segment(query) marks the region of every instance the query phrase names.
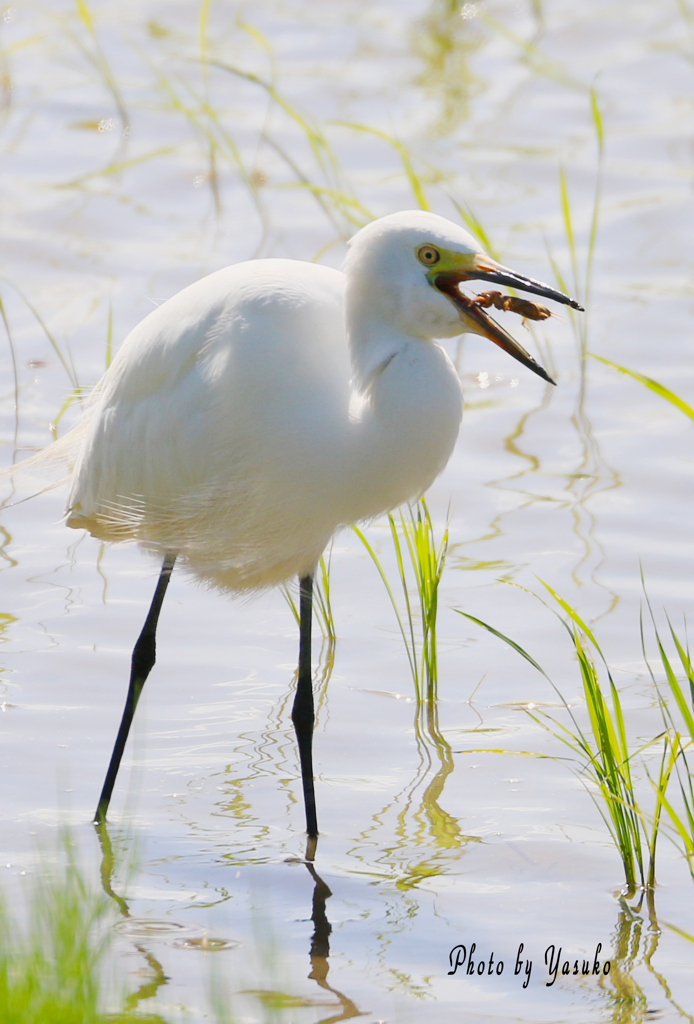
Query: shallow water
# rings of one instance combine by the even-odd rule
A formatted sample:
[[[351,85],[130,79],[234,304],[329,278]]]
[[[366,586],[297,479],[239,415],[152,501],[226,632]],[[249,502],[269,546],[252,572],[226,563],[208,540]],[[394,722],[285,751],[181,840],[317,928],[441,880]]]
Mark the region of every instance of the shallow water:
[[[450,507],[451,552],[441,595],[438,730],[419,723],[405,654],[385,590],[354,534],[339,535],[332,554],[332,595],[338,639],[332,673],[321,694],[315,752],[321,834],[314,868],[331,897],[305,866],[301,795],[290,713],[297,630],[279,593],[244,602],[223,599],[174,574],[161,622],[156,669],[148,683],[112,807],[110,836],[121,857],[136,850],[137,873],[117,869],[112,883],[132,915],[116,932],[117,957],[137,1009],[173,1020],[210,1020],[210,976],[224,979],[237,1019],[408,1021],[624,1021],[692,1019],[692,945],[666,925],[692,932],[692,883],[680,852],[662,837],[655,904],[663,933],[649,936],[647,915],[624,910],[620,859],[589,796],[566,762],[527,756],[564,752],[523,710],[523,702],[557,702],[551,686],[513,651],[452,610],[461,608],[515,638],[538,660],[585,721],[578,668],[561,623],[518,585],[540,594],[543,578],[594,625],[623,693],[635,746],[663,728],[639,641],[640,563],[653,605],[677,619],[692,608],[691,420],[635,382],[581,354],[573,321],[565,313],[537,327],[527,342],[558,380],[554,390],[478,338],[449,346],[465,384],[466,416],[457,451],[428,498],[440,532]],[[94,384],[105,366],[110,308],[114,346],[153,305],[219,265],[260,254],[340,262],[355,221],[418,204],[397,151],[388,141],[345,124],[364,124],[402,142],[431,208],[455,219],[453,199],[470,204],[505,264],[551,281],[550,250],[575,293],[561,209],[558,167],[567,173],[582,295],[598,160],[588,89],[595,85],[605,130],[599,226],[587,319],[586,349],[655,378],[691,402],[694,386],[689,340],[692,305],[692,91],[694,23],[684,3],[452,3],[270,2],[209,7],[206,56],[274,82],[284,109],[257,83],[213,66],[200,75],[199,8],[190,2],[104,4],[90,5],[95,37],[70,3],[17,3],[3,15],[3,75],[11,85],[3,123],[2,296],[17,361],[17,411],[11,358],[3,359],[1,414],[6,464],[50,440],[50,428],[74,387]],[[99,846],[89,823],[121,711],[130,652],[151,596],[157,567],[133,548],[108,548],[63,528],[60,489],[2,511],[3,822],[0,881],[14,897],[62,820],[71,821],[88,870],[98,877]],[[549,987],[543,955],[550,943],[591,962],[598,943],[613,966],[608,978],[561,977]],[[502,976],[449,977],[449,950],[475,942],[479,957],[505,961]],[[520,942],[534,965],[527,988],[512,972]],[[384,523],[368,530],[392,573],[394,562]],[[61,434],[78,415],[75,401],[57,424]],[[23,295],[51,333],[65,367]],[[638,767],[644,802],[650,786]]]

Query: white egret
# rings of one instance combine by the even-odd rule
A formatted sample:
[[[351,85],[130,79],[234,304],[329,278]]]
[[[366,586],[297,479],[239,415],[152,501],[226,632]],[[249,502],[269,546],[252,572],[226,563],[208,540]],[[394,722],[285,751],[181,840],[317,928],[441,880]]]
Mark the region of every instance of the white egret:
[[[282,259],[255,260],[222,269],[189,286],[147,316],[126,339],[102,381],[75,465],[66,523],[105,540],[133,540],[164,558],[150,612],[134,649],[127,703],[95,818],[104,820],[140,691],[155,661],[155,631],[164,595],[176,558],[196,577],[229,591],[250,591],[300,577],[300,637],[297,689],[292,715],[299,747],[308,835],[317,835],[312,763],[313,701],[311,671],[312,576],[323,550],[338,527],[371,518],[423,493],[446,465],[457,438],[462,412],[461,388],[453,364],[437,341],[467,332],[484,335],[547,381],[548,375],[508,333],[460,294],[459,285],[474,278],[514,286],[581,309],[576,302],[551,287],[509,270],[487,256],[468,232],[439,216],[419,210],[388,215],[364,227],[353,237],[343,273],[316,264]]]

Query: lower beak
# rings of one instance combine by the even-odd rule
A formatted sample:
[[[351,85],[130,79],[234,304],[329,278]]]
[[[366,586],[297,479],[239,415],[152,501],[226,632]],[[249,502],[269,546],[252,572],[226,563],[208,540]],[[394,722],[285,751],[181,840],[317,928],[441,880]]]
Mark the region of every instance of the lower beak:
[[[549,383],[556,384],[539,363],[502,327],[493,320],[484,310],[461,293],[458,287],[462,280],[466,280],[468,276],[463,277],[458,274],[439,274],[433,281],[434,286],[448,297],[458,309],[461,321],[471,331],[489,339],[518,361]],[[546,287],[538,282],[532,282],[537,286],[534,293],[552,297],[556,294],[553,289],[538,291],[540,287]],[[493,277],[484,278],[497,283],[510,283],[507,278]],[[513,275],[518,279],[513,283],[519,287],[524,287],[517,282],[524,280],[518,275]],[[564,302],[572,301],[562,296]],[[483,276],[475,273],[475,278]]]

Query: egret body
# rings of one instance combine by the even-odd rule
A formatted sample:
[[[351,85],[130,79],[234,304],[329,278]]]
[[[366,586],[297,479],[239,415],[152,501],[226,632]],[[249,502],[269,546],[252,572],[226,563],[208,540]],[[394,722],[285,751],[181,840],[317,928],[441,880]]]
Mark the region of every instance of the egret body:
[[[445,466],[454,448],[462,415],[461,387],[453,365],[438,341],[467,331],[484,335],[548,381],[549,377],[516,341],[480,309],[462,301],[459,283],[476,279],[512,285],[581,308],[557,290],[517,274],[493,261],[464,229],[432,213],[413,211],[382,217],[356,233],[342,273],[316,264],[282,259],[255,260],[222,269],[189,286],[147,316],[127,337],[100,385],[76,465],[68,503],[67,524],[107,540],[134,540],[163,558],[162,571],[147,622],[134,651],[128,702],[96,816],[104,819],[139,693],[154,662],[156,622],[175,559],[199,578],[227,591],[251,591],[300,577],[301,613],[299,671],[293,716],[299,745],[309,835],[317,834],[311,755],[313,716],[310,649],[312,576],[325,546],[338,527],[373,517],[423,493]]]

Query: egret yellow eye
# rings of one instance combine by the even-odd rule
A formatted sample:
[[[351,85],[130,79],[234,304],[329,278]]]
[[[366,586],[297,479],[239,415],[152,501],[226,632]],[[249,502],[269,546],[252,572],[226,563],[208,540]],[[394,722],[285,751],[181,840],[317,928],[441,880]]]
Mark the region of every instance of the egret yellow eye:
[[[436,263],[440,260],[440,253],[436,248],[430,245],[422,245],[417,252],[417,256],[420,262],[425,265],[430,266]]]

